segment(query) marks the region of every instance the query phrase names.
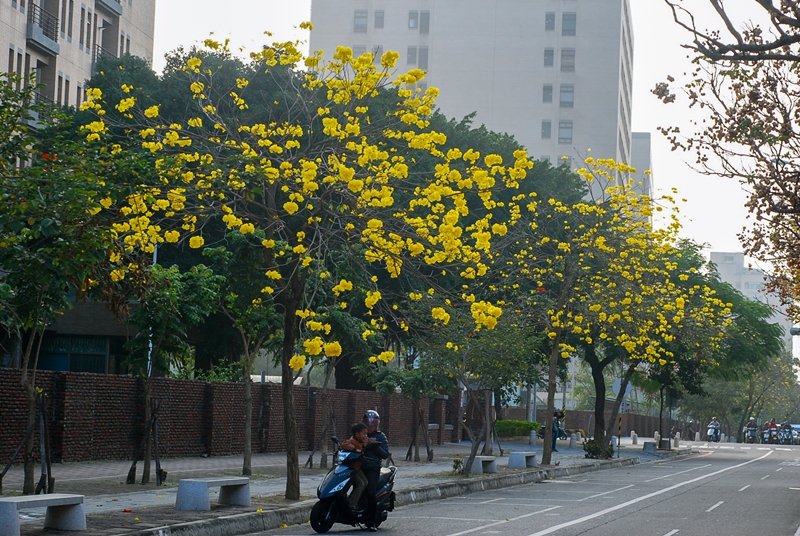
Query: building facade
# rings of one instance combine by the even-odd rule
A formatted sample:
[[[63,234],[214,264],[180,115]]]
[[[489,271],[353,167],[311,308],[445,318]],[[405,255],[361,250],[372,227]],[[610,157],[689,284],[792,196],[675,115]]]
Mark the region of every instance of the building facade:
[[[767,275],[762,271],[748,266],[743,252],[710,252],[710,261],[715,265],[721,280],[727,282],[743,295],[749,299],[758,301],[769,305],[773,310],[771,321],[781,326],[784,330],[784,341],[788,350],[792,351],[792,337],[790,333],[793,323],[788,315],[785,307],[781,306],[779,299],[774,295],[766,293],[764,289]]]
[[[379,54],[390,49],[400,52],[399,71],[420,67],[428,73],[425,83],[442,90],[438,103],[444,115],[458,119],[475,112],[475,125],[485,124],[490,130],[513,134],[534,159],[581,164],[585,157],[610,158],[630,164],[632,160],[631,103],[632,91],[633,41],[629,0],[506,0],[502,3],[484,0],[312,0],[310,50],[324,50],[328,59],[338,45],[350,46],[356,55],[367,50]]]
[[[0,0],[0,41],[6,48],[5,71],[22,76],[33,74],[40,87],[39,97],[57,104],[77,106],[85,99],[86,82],[94,73],[96,61],[103,56],[121,57],[126,54],[142,57],[152,63],[155,13],[155,0]]]

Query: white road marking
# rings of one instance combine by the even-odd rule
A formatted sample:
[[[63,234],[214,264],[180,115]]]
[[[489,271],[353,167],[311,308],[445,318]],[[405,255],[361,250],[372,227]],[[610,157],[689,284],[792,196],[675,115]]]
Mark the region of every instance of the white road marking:
[[[711,464],[707,464],[699,466],[693,468],[678,472],[665,475],[647,480],[643,482],[650,482],[679,475],[685,473],[693,471],[711,466]]]
[[[776,469],[776,472],[780,471],[784,468],[782,467],[780,467]]]
[[[763,476],[760,480],[764,480],[770,477],[772,475],[767,475]]]
[[[563,523],[548,528],[531,534],[528,536],[544,536],[558,531],[562,529],[583,523],[590,520],[595,519],[604,515],[627,507],[640,502],[663,494],[688,485],[723,473],[761,460],[769,456],[772,452],[770,451],[759,457],[742,463],[724,468],[662,489],[630,500],[585,516]]]
[[[739,489],[738,491],[740,492],[745,490],[751,486],[749,485],[745,485],[745,486]]]
[[[678,533],[680,531],[677,529],[675,529],[665,534],[664,536],[673,536],[673,535]]]
[[[585,497],[585,498],[577,500],[576,502],[581,502],[586,500],[595,498],[599,497],[619,491],[633,487],[633,485],[629,485],[611,490],[593,495]]]
[[[527,518],[542,513],[561,508],[561,506],[555,506],[527,514],[504,520],[498,521],[481,526],[448,535],[449,536],[458,536],[484,530],[491,527]]]
[[[707,508],[706,512],[710,512],[712,511],[724,503],[724,501],[719,501],[708,509]]]

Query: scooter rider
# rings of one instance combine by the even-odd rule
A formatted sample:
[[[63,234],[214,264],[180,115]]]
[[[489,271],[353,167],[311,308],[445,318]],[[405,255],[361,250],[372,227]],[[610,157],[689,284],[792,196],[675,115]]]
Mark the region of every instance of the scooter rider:
[[[367,410],[363,417],[363,421],[367,428],[368,443],[362,454],[363,461],[362,470],[367,478],[368,485],[366,489],[367,501],[366,523],[369,531],[373,532],[377,531],[377,500],[376,495],[382,461],[389,457],[388,439],[383,432],[379,431],[380,421],[380,416],[376,410]]]
[[[720,435],[720,430],[721,426],[719,422],[715,416],[713,416],[711,422],[708,424],[708,428],[713,430],[714,438],[715,441],[719,441]]]

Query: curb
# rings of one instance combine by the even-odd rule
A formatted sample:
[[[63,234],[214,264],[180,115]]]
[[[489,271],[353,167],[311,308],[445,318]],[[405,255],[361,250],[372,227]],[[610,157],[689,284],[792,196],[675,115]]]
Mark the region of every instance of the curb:
[[[544,480],[590,472],[633,465],[640,463],[638,457],[607,460],[599,460],[576,465],[543,469],[523,470],[509,474],[484,476],[486,477],[459,481],[450,481],[414,489],[396,491],[396,505],[402,506],[427,502],[477,492],[539,482]],[[290,525],[307,523],[311,506],[316,503],[316,499],[299,502],[291,506],[268,511],[244,513],[158,527],[136,532],[128,532],[123,536],[228,536],[238,534],[247,534],[279,528],[283,524]]]

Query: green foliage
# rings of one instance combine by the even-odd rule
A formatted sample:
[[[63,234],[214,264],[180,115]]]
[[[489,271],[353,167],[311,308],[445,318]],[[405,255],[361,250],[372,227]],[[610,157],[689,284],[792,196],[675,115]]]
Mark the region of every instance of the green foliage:
[[[495,422],[495,431],[498,437],[512,437],[525,436],[529,435],[531,431],[537,431],[540,424],[534,421],[508,420],[499,420]]]
[[[594,439],[583,441],[583,448],[585,452],[585,457],[592,459],[609,459],[613,457],[613,448],[611,444]]]

